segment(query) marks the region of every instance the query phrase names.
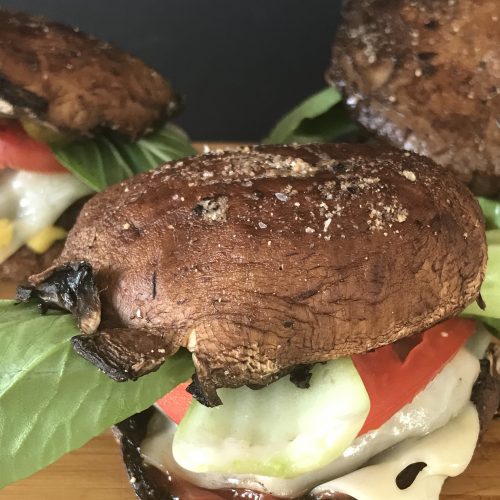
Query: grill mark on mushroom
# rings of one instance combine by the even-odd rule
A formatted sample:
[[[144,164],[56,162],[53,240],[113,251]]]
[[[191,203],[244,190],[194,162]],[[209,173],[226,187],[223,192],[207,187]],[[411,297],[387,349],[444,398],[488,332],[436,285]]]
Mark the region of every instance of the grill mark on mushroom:
[[[316,288],[308,290],[307,290],[300,292],[292,297],[291,298],[292,301],[296,302],[300,302],[305,301],[305,300],[315,296],[316,295],[320,292],[320,290]]]
[[[157,272],[158,271],[154,270],[152,276],[151,282],[152,290],[152,297],[153,301],[156,297],[157,293]]]

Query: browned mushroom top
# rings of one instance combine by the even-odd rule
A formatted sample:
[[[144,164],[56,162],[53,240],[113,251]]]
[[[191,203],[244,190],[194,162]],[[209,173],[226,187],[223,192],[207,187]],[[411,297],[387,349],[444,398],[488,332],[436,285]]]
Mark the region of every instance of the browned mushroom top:
[[[424,329],[460,311],[478,296],[487,257],[481,211],[468,189],[428,159],[393,149],[330,144],[303,146],[271,146],[212,153],[172,163],[114,186],[92,198],[83,208],[58,263],[86,261],[92,264],[102,303],[102,324],[96,334],[86,321],[87,334],[74,340],[78,351],[118,379],[134,378],[157,367],[182,345],[192,351],[199,381],[210,403],[218,402],[215,388],[265,384],[301,365],[366,351]],[[50,278],[53,269],[31,280],[36,286]]]
[[[0,10],[0,98],[15,108],[17,113],[36,117],[47,122],[60,129],[83,135],[91,134],[99,128],[111,128],[132,139],[136,138],[162,122],[178,108],[178,100],[171,87],[159,74],[139,60],[109,44],[95,39],[65,25],[47,22],[42,18]]]
[[[331,66],[326,78],[344,90],[348,103],[361,123],[398,146],[429,156],[439,163],[450,167],[479,194],[494,195],[500,193],[500,4],[497,0],[457,1],[431,0],[346,0],[343,12],[344,21],[338,32],[334,46]]]

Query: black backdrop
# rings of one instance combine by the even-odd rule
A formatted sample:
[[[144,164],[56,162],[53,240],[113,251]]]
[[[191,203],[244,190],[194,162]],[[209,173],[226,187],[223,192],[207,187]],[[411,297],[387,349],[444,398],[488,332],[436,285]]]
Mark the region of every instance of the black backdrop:
[[[324,86],[323,75],[329,57],[330,45],[338,22],[341,0],[99,0],[4,0],[0,2],[3,7],[23,10],[75,25],[142,58],[166,76],[186,98],[185,110],[177,120],[195,140],[260,140],[278,118],[300,100]]]

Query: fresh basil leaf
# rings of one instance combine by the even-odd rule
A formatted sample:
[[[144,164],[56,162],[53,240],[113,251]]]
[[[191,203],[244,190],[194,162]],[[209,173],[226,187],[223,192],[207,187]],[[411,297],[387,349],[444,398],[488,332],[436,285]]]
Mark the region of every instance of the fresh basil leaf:
[[[491,326],[496,330],[500,338],[500,249],[500,229],[486,231],[488,250],[488,260],[485,279],[481,287],[481,295],[486,305],[485,311],[483,310],[475,303],[465,309],[464,314],[479,318]]]
[[[52,150],[60,163],[95,191],[100,191],[110,186],[134,175],[157,167],[169,161],[196,154],[196,152],[185,133],[178,127],[169,123],[145,137],[133,143],[112,135],[103,135],[92,138],[75,141],[68,144],[51,145]]]
[[[190,357],[186,352],[179,353],[170,359],[156,372],[143,377],[135,382],[116,383],[74,352],[69,341],[70,337],[80,333],[72,316],[53,312],[43,316],[32,305],[17,305],[12,301],[0,301],[0,343],[2,347],[0,363],[0,487],[27,476],[48,465],[64,454],[79,447],[112,425],[149,406],[174,387],[189,378],[194,370]]]
[[[358,127],[348,114],[343,106],[341,93],[335,87],[328,87],[308,98],[281,119],[264,141],[265,144],[304,143],[333,141],[358,130]]]
[[[304,144],[311,143],[315,143],[332,142],[346,139],[360,131],[359,127],[350,117],[344,106],[339,104],[334,106],[326,112],[314,118],[307,118],[303,120],[297,129],[289,138],[287,142]]]

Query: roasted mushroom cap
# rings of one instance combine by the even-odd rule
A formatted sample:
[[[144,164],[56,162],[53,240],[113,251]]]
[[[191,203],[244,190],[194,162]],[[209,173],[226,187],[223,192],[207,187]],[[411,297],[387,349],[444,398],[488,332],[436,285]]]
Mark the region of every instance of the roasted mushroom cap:
[[[70,310],[87,311],[81,321],[85,334],[74,339],[76,350],[118,380],[135,378],[155,369],[182,346],[193,352],[199,392],[208,404],[219,404],[216,388],[268,384],[299,366],[373,349],[424,329],[460,311],[478,296],[486,261],[485,236],[480,208],[470,192],[452,175],[428,159],[400,151],[369,146],[328,144],[304,146],[271,146],[208,154],[175,162],[117,185],[93,197],[83,208],[57,264],[72,263],[31,278],[32,287],[22,297],[39,292],[43,300],[52,301],[57,288],[66,293],[62,283],[78,284],[88,297],[89,284],[79,284],[82,266],[91,264],[102,304],[102,323],[96,333],[96,311],[77,300]]]
[[[117,425],[115,429],[121,448],[125,464],[133,487],[138,497],[142,500],[166,500],[170,498],[179,498],[178,493],[179,484],[176,480],[147,461],[141,453],[141,445],[146,438],[160,434],[155,425],[155,420],[159,422],[166,417],[159,414],[159,410],[152,407],[141,413],[133,416]],[[481,369],[480,374],[473,388],[471,399],[477,409],[481,426],[481,437],[487,429],[500,402],[500,374],[497,365],[500,361],[500,351],[497,344],[490,346],[486,357],[481,360]],[[253,498],[258,499],[258,494],[251,495],[247,492],[238,497],[228,490],[220,490],[213,492],[215,499],[219,493],[221,498]],[[353,498],[340,492],[319,498],[310,495],[305,497],[309,500],[349,500]],[[191,488],[200,494],[200,499],[203,491],[197,487],[180,483],[187,492]]]
[[[423,154],[452,169],[478,194],[495,195],[500,194],[500,2],[493,0],[464,1],[408,0],[346,0],[343,12],[344,21],[339,29],[333,49],[332,62],[326,78],[344,91],[348,104],[361,124],[400,147]]]
[[[37,118],[65,131],[87,136],[102,128],[112,129],[131,139],[135,139],[163,121],[178,108],[178,99],[169,84],[157,73],[138,59],[106,43],[90,37],[75,29],[37,17],[0,10],[0,99],[5,101],[0,108],[4,111],[12,111],[17,115]]]

